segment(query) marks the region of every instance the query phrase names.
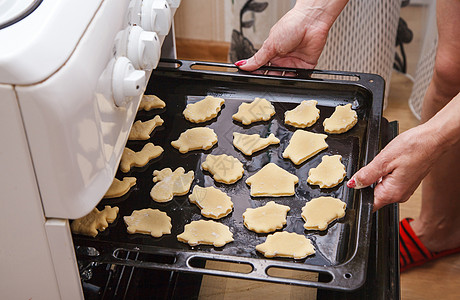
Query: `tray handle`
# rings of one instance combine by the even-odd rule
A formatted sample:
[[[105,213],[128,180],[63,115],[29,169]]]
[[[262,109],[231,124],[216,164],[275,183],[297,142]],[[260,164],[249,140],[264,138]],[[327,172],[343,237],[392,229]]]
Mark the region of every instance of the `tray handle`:
[[[364,281],[364,274],[357,273],[352,277],[344,276],[346,267],[340,265],[335,267],[308,265],[276,259],[260,259],[222,255],[217,256],[212,253],[198,253],[187,251],[168,251],[149,246],[140,246],[125,245],[121,247],[103,242],[92,241],[88,242],[84,239],[80,241],[80,246],[97,249],[97,255],[79,254],[79,261],[84,263],[100,263],[122,265],[126,266],[175,272],[184,272],[205,275],[209,275],[287,284],[337,290],[346,290],[358,288]],[[244,264],[250,266],[250,271],[247,272],[206,268],[206,261],[226,262],[236,264]],[[270,268],[318,274],[318,281],[301,278],[294,278],[274,275],[270,275]],[[151,258],[140,258],[145,255]]]
[[[213,74],[256,77],[274,78],[304,80],[345,82],[360,83],[365,85],[372,84],[379,81],[383,81],[383,78],[376,74],[372,74],[356,72],[309,69],[280,67],[274,66],[263,66],[254,72],[245,71],[240,69],[233,64],[229,63],[210,62],[172,59],[161,59],[157,69],[176,69],[180,71],[191,72],[197,72]]]

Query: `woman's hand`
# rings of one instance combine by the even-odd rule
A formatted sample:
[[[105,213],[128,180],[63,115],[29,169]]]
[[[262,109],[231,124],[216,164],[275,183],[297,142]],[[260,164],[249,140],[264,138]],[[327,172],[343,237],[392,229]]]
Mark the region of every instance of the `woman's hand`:
[[[348,181],[347,186],[351,188],[363,188],[377,182],[374,191],[374,211],[375,211],[388,204],[397,202],[401,203],[407,201],[419,185],[443,151],[444,147],[441,146],[441,141],[437,137],[436,131],[431,128],[425,123],[409,130],[398,136],[392,141],[366,166],[361,169]]]
[[[392,141],[367,165],[354,174],[347,184],[348,187],[357,189],[369,186],[377,182],[374,191],[374,212],[387,204],[407,201],[438,159],[447,151],[460,142],[460,92],[450,102],[428,121],[401,134]]]
[[[270,62],[272,65],[285,67],[306,68],[314,68],[320,56],[325,44],[329,30],[335,20],[345,6],[348,0],[336,0],[332,1],[322,0],[298,0],[294,8],[281,18],[272,28],[268,37],[259,51],[252,57],[247,60],[243,60],[235,63],[235,65],[246,71],[253,71]]]

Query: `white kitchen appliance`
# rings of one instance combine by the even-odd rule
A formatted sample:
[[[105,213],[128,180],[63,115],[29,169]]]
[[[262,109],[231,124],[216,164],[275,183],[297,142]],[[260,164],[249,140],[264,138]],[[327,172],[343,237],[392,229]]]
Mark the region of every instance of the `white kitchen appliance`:
[[[173,57],[175,52],[173,30],[169,35],[173,16],[181,0],[91,0],[71,1],[33,0],[9,1],[0,1],[0,162],[3,170],[0,179],[1,198],[0,205],[0,292],[3,299],[82,299],[83,295],[68,220],[84,216],[96,206],[112,182],[142,95],[151,73],[158,63],[160,54]]]

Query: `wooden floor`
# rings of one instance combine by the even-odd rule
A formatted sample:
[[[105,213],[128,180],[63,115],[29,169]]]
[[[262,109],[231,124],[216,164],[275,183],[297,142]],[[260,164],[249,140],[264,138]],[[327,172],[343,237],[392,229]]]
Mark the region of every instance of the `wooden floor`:
[[[420,299],[460,299],[460,254],[444,258],[406,272],[401,275],[401,298],[405,300]],[[257,295],[258,298],[275,299],[313,299],[317,296],[315,290],[310,288],[297,287],[260,283],[249,281],[230,280],[212,277],[207,277],[204,281],[200,299],[232,299],[237,297],[244,299]],[[403,75],[395,72],[392,77],[388,100],[388,105],[383,115],[390,121],[398,120],[401,132],[406,131],[419,123],[410,110],[408,105],[408,101],[411,91],[412,83],[410,79]],[[214,43],[186,40],[177,40],[178,57],[182,59],[213,61],[226,61],[228,45],[221,43]],[[400,206],[400,218],[410,217],[417,218],[421,207],[421,193],[419,188],[409,201]],[[416,15],[405,16],[408,21],[418,22]],[[411,51],[418,51],[412,44],[408,49],[408,57],[411,57]],[[409,59],[409,67],[413,69],[417,63]]]

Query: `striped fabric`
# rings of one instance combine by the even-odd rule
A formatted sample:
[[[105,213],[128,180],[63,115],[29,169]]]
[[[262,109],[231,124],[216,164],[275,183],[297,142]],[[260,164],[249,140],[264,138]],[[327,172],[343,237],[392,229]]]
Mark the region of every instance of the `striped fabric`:
[[[414,219],[406,218],[400,222],[399,228],[400,254],[400,268],[401,272],[413,267],[421,265],[427,262],[441,257],[460,252],[460,248],[453,249],[439,252],[432,252],[427,249],[416,235],[410,225],[410,222]]]

